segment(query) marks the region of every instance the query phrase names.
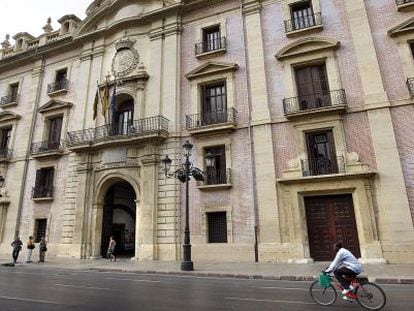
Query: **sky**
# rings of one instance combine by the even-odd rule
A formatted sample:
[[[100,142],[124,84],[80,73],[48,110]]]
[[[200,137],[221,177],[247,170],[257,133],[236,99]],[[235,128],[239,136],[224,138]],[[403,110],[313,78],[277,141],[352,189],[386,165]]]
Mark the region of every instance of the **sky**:
[[[11,40],[11,44],[14,44],[13,36],[19,32],[27,32],[36,37],[43,33],[43,26],[46,24],[48,17],[51,17],[53,30],[57,30],[61,25],[56,21],[63,16],[69,14],[73,14],[83,20],[86,16],[85,12],[87,7],[94,1],[92,0],[0,0],[0,43],[5,39],[6,34],[10,34]]]

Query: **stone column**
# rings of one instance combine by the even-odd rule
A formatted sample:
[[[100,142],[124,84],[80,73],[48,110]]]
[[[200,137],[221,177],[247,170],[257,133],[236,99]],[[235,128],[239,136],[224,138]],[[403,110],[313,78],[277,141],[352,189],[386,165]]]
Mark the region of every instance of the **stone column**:
[[[248,68],[251,98],[254,154],[254,164],[256,172],[254,179],[257,191],[257,205],[259,224],[259,260],[267,260],[262,256],[265,248],[267,252],[276,252],[275,243],[281,243],[279,223],[279,216],[276,186],[275,161],[274,156],[272,128],[270,121],[270,112],[268,104],[266,77],[264,58],[261,18],[261,1],[244,0],[244,5],[243,9],[246,37],[248,61]]]
[[[384,256],[388,260],[395,262],[414,262],[414,230],[411,218],[408,200],[406,192],[404,179],[390,111],[390,105],[384,89],[371,30],[364,2],[363,0],[344,1],[348,17],[354,47],[356,55],[358,68],[364,93],[364,106],[369,109],[367,113],[375,152],[378,171],[378,176],[376,180],[376,191],[378,211],[379,238],[381,242]]]

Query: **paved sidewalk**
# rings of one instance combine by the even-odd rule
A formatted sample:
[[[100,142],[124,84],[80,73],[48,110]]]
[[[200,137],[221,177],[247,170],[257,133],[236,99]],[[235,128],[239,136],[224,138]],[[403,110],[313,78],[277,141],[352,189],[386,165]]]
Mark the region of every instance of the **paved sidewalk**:
[[[44,264],[35,263],[27,264],[21,263],[25,256],[21,256],[16,267],[55,269],[84,270],[105,271],[139,273],[141,272],[150,273],[184,275],[219,277],[292,280],[303,281],[315,279],[319,272],[326,267],[329,263],[297,264],[285,264],[242,262],[212,262],[194,261],[194,271],[190,272],[182,272],[180,269],[180,262],[172,261],[134,261],[122,258],[114,262],[103,259],[81,259],[47,256]],[[371,265],[365,264],[362,276],[367,276],[371,280],[379,283],[400,284],[414,284],[414,264],[383,264]],[[0,265],[9,262],[11,257],[0,255]]]

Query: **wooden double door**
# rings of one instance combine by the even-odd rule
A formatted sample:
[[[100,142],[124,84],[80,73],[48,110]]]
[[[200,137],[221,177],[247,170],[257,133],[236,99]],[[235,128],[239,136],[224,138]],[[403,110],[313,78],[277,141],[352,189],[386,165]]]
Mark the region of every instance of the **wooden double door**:
[[[333,248],[333,244],[338,241],[342,242],[344,247],[351,251],[357,258],[360,257],[360,251],[352,197],[351,193],[342,195],[305,197],[305,205],[309,240],[310,252],[311,257],[316,261],[331,261],[335,255]]]

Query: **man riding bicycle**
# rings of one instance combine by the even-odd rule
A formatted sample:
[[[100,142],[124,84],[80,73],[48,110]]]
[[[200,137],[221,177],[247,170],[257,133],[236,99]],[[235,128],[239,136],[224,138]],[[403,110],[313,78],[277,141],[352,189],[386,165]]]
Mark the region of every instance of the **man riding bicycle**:
[[[333,261],[330,265],[325,271],[325,273],[329,273],[333,272],[336,278],[343,288],[342,294],[346,297],[345,295],[353,289],[350,280],[355,277],[362,272],[362,267],[360,263],[354,255],[348,250],[342,247],[342,242],[338,242],[334,244],[334,248],[337,253]]]

